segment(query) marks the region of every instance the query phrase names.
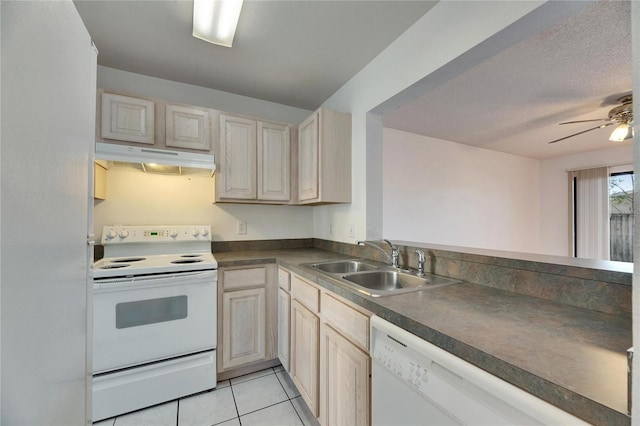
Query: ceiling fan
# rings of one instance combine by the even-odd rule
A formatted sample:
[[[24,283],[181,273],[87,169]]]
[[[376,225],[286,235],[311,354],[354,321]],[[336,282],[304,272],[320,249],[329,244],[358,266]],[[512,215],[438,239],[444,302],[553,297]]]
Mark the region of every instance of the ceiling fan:
[[[572,137],[598,129],[618,124],[611,134],[608,140],[619,142],[630,139],[634,137],[633,124],[633,98],[631,93],[618,99],[619,105],[611,109],[608,114],[608,118],[571,121],[559,123],[561,125],[589,122],[605,121],[605,122],[595,127],[560,138],[549,142],[549,144],[559,142]]]

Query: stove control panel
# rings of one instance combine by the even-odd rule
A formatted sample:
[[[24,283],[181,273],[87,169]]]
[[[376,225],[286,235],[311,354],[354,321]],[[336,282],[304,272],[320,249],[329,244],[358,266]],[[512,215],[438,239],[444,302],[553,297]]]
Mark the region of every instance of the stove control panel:
[[[112,225],[114,226],[104,226],[101,241],[103,245],[138,243],[186,242],[195,241],[211,241],[211,232],[210,225],[193,225],[185,226],[181,225],[171,226],[134,226]]]

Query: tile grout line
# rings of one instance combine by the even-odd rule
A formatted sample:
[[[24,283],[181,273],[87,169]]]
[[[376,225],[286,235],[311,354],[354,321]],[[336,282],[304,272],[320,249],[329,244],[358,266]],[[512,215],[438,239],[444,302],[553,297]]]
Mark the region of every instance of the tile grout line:
[[[275,374],[277,379],[281,386],[285,392],[285,394],[288,398],[289,403],[291,404],[302,425],[304,426],[305,424],[300,414],[293,403],[292,399],[288,394],[280,378],[276,372]],[[289,374],[284,370],[283,370],[284,374]]]
[[[247,383],[251,381],[266,377],[272,374],[275,375],[276,379],[280,385],[286,397],[286,399],[282,401],[269,405],[260,408],[243,414],[243,416],[251,414],[280,404],[284,403],[288,401],[290,403],[301,423],[304,426],[305,424],[295,407],[285,388],[277,374],[275,368],[271,367],[272,372],[259,377],[257,377],[244,381],[237,383],[238,385],[243,383]],[[232,393],[234,397],[234,402],[238,415],[238,419],[241,425],[242,425],[237,405],[235,401],[235,395],[232,388]],[[230,386],[233,386],[231,382],[230,380]]]
[[[242,426],[242,423],[237,405],[237,404],[234,391],[233,389],[233,385],[230,379],[229,383],[229,387],[231,391],[237,416],[238,421],[240,425],[241,426]]]

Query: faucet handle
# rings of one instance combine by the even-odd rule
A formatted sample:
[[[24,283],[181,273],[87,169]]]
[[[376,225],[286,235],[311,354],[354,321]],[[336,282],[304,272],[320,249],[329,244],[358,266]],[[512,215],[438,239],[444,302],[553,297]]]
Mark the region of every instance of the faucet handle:
[[[424,267],[426,259],[425,255],[423,250],[417,249],[416,248],[415,252],[418,256],[418,270],[417,275],[419,276],[423,276],[424,274]]]

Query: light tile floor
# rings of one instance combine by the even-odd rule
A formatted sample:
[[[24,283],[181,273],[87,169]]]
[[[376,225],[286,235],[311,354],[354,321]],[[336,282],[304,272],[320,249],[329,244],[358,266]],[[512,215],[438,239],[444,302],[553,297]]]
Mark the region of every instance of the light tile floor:
[[[176,400],[145,409],[95,423],[94,426],[210,426],[216,425],[231,426],[318,426],[318,422],[312,415],[287,373],[279,366],[218,383],[216,389]]]

